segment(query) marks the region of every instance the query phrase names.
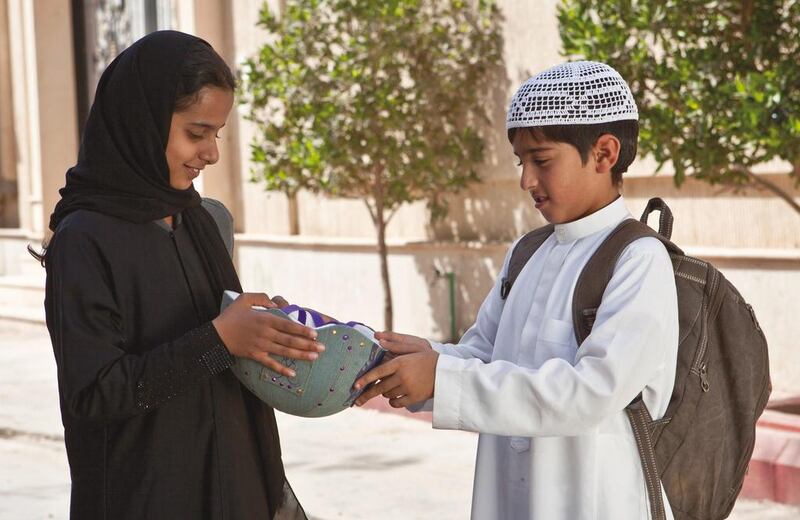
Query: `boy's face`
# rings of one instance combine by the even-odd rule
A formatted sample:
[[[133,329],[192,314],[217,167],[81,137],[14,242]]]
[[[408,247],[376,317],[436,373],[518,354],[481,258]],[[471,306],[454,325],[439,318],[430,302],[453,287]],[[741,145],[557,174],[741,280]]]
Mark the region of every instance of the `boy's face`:
[[[618,196],[618,191],[612,182],[607,159],[608,150],[603,150],[607,138],[616,139],[611,136],[602,136],[590,152],[587,162],[583,164],[578,150],[570,144],[551,141],[535,131],[520,128],[515,132],[512,144],[514,153],[519,159],[521,168],[520,187],[531,195],[536,207],[547,221],[553,224],[562,224],[577,220],[593,213],[609,204]],[[615,155],[611,167],[616,161]]]

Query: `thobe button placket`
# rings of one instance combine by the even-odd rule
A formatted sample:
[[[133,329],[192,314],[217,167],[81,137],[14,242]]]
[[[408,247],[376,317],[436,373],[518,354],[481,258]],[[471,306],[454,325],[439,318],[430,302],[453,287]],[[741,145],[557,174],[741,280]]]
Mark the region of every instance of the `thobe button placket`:
[[[510,437],[510,445],[513,450],[518,453],[526,451],[530,448],[530,438],[524,437]]]
[[[523,334],[533,339],[528,347],[519,351],[517,357],[517,363],[526,367],[532,367],[536,356],[535,344],[542,317],[545,313],[545,308],[557,276],[569,249],[557,244],[548,252],[539,282],[535,291],[529,315],[534,318],[526,323]],[[530,328],[535,326],[536,332],[531,335]]]

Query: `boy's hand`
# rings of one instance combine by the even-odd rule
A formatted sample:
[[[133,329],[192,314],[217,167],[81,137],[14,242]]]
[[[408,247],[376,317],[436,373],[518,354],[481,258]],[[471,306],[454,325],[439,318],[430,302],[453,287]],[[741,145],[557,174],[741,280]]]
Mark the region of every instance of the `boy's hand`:
[[[411,335],[395,333],[388,331],[375,333],[375,339],[379,341],[381,347],[389,351],[384,357],[383,364],[401,355],[427,351],[431,350],[431,345],[426,339]]]
[[[273,303],[278,307],[286,307],[290,305],[288,301],[280,295],[276,295],[271,298],[272,303]]]
[[[400,356],[375,368],[357,380],[353,387],[358,390],[375,381],[379,381],[355,400],[356,405],[361,406],[376,396],[381,395],[389,399],[389,403],[392,407],[400,408],[432,398],[434,391],[436,366],[439,354],[431,349],[428,350]]]

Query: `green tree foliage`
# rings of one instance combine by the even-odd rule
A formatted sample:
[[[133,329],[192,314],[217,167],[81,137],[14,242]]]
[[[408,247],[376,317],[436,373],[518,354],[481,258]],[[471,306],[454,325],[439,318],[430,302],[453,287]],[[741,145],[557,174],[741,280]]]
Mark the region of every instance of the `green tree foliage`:
[[[386,225],[401,204],[425,199],[435,218],[446,212],[445,196],[477,180],[475,169],[484,154],[480,130],[486,123],[484,96],[489,91],[490,71],[500,63],[502,43],[496,6],[487,1],[431,0],[389,0],[378,2],[354,0],[288,0],[280,16],[263,4],[258,25],[267,31],[266,43],[242,65],[241,97],[258,129],[251,145],[252,174],[268,190],[281,190],[291,197],[301,189],[343,197],[363,199],[376,227],[385,293],[385,327],[392,328],[391,290],[389,282],[385,238]]]
[[[628,81],[639,106],[641,123],[640,146],[642,151],[653,155],[660,165],[670,162],[674,166],[676,184],[680,185],[689,174],[708,183],[740,187],[755,186],[767,189],[781,197],[800,214],[800,207],[787,192],[766,179],[753,174],[752,166],[778,157],[794,166],[788,173],[798,186],[800,182],[800,0],[562,0],[558,15],[564,55],[602,61],[614,66]]]

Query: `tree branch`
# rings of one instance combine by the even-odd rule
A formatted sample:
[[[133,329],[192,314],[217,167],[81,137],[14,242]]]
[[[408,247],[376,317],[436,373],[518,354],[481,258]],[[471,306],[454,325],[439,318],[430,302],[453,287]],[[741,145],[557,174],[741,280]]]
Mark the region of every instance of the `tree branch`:
[[[789,193],[782,189],[774,183],[754,173],[751,170],[747,169],[742,171],[747,174],[748,177],[755,186],[765,189],[776,195],[782,199],[794,209],[794,211],[800,215],[800,206]]]
[[[392,218],[397,212],[399,208],[399,205],[395,205],[393,209],[390,210],[388,214],[385,218],[385,223],[388,224]]]
[[[368,211],[372,220],[374,225],[377,225],[377,217],[375,209],[370,205],[369,201],[370,200],[366,197],[362,199],[368,209]]]

